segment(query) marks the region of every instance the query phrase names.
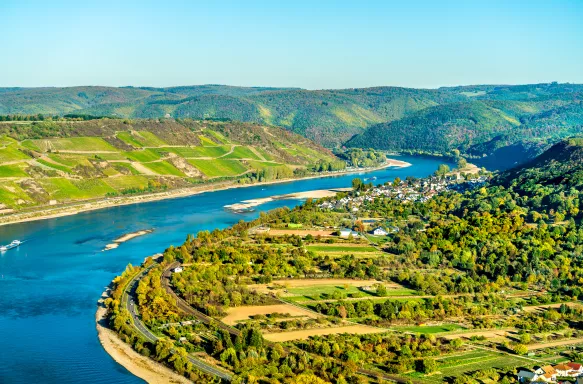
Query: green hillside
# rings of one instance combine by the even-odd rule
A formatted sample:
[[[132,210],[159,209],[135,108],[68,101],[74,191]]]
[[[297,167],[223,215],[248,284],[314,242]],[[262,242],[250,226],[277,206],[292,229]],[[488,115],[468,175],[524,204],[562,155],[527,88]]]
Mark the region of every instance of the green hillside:
[[[13,114],[45,114],[54,115],[77,114],[137,119],[162,117],[241,121],[280,127],[299,134],[329,148],[337,148],[344,144],[391,150],[410,150],[428,152],[448,152],[455,148],[472,157],[508,157],[511,164],[533,157],[559,140],[581,131],[582,124],[581,103],[583,99],[583,85],[550,83],[521,85],[478,85],[429,89],[417,89],[393,87],[329,90],[308,90],[288,88],[236,87],[220,85],[185,86],[165,88],[138,87],[6,88],[0,89],[0,115]]]
[[[81,200],[160,191],[222,181],[248,183],[293,177],[321,169],[341,169],[345,164],[327,150],[302,137],[282,129],[249,123],[162,119],[158,120],[124,120],[107,118],[84,121],[69,119],[56,121],[20,122],[0,122],[0,212],[5,212],[46,205],[55,205]]]

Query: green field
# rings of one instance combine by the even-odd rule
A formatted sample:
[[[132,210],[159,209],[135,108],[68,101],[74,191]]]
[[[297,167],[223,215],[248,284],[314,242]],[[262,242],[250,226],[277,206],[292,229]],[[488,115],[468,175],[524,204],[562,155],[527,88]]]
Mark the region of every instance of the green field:
[[[205,175],[210,178],[215,177],[234,176],[239,175],[246,172],[247,168],[243,164],[236,160],[226,160],[220,159],[210,160],[194,159],[190,159],[188,162],[197,168]]]
[[[138,140],[145,146],[150,147],[159,147],[167,145],[168,144],[154,134],[148,131],[138,131],[138,133],[140,137]]]
[[[73,137],[75,138],[42,139],[32,140],[34,146],[35,146],[40,150],[47,153],[49,150],[56,151],[107,151],[114,152],[119,151],[104,140],[104,139],[96,137]]]
[[[151,149],[143,149],[145,150],[140,150],[128,152],[125,152],[125,156],[133,161],[145,163],[143,162],[149,162],[159,160],[161,157],[157,152]]]
[[[426,334],[430,334],[448,332],[462,330],[466,328],[456,324],[442,324],[444,325],[424,326],[399,326],[392,328],[398,331],[411,332]]]
[[[119,132],[116,136],[117,138],[121,140],[127,144],[136,148],[140,148],[143,147],[142,143],[138,141],[136,137],[129,132]]]
[[[221,146],[207,147],[168,147],[160,148],[160,151],[171,152],[183,157],[188,158],[205,158],[203,157],[216,158],[222,156],[229,152],[232,146],[226,145]]]
[[[356,245],[352,246],[334,245],[309,245],[305,247],[308,251],[319,252],[332,252],[339,253],[337,252],[347,253],[370,252],[376,252],[377,250],[376,248],[371,246],[365,245],[360,246]]]
[[[23,160],[30,159],[30,157],[24,153],[18,150],[15,145],[9,145],[3,148],[0,148],[0,163],[3,163],[13,161]]]
[[[22,200],[28,203],[32,202],[30,198],[26,193],[19,185],[13,182],[9,181],[0,182],[0,203],[4,204],[12,208],[17,208],[22,204],[18,204],[18,200]]]
[[[234,148],[233,152],[223,157],[225,159],[248,159],[261,160],[252,150],[247,147],[239,146],[238,146]]]
[[[144,166],[161,175],[170,175],[184,177],[184,173],[171,164],[166,161],[156,161],[158,162],[143,163]]]
[[[266,162],[259,161],[253,160],[249,160],[248,163],[252,169],[256,169],[259,170],[271,167],[285,167],[285,165],[280,163]]]
[[[105,183],[114,189],[120,191],[125,189],[134,188],[146,188],[148,185],[148,178],[141,176],[137,176],[131,175],[133,176],[123,176],[111,178],[104,179]]]
[[[9,165],[0,165],[0,177],[29,177],[29,176],[19,164],[13,164]]]
[[[168,144],[152,133],[147,131],[136,131],[132,132],[124,131],[125,132],[120,132],[116,135],[119,139],[132,146],[136,148],[149,147],[160,147]]]
[[[82,199],[95,198],[104,196],[107,191],[113,191],[105,185],[101,179],[83,180],[77,180],[73,181],[65,178],[51,178],[39,180],[39,182],[49,194],[51,198],[56,199],[60,201],[64,201],[76,199]]]
[[[68,173],[72,172],[71,171],[70,167],[60,164],[58,164],[41,159],[37,159],[37,162],[47,167],[55,169]]]
[[[447,381],[446,378],[469,374],[477,370],[482,370],[490,368],[505,368],[503,367],[514,368],[524,366],[526,361],[517,357],[491,351],[479,350],[474,350],[462,354],[440,357],[436,359],[438,363],[438,372],[429,375],[425,375],[421,373],[404,374],[403,377],[408,377],[424,383],[442,383]]]
[[[225,136],[218,132],[211,130],[207,129],[203,130],[203,131],[205,135],[208,135],[213,137],[214,141],[218,142],[221,144],[227,144],[230,142],[229,141]]]
[[[203,135],[199,135],[200,140],[202,145],[205,146],[217,146],[218,144],[211,139]]]

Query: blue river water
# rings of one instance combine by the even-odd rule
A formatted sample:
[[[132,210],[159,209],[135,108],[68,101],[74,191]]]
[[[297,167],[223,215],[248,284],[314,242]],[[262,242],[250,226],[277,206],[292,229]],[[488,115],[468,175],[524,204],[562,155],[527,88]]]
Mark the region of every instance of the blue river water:
[[[27,240],[21,247],[0,254],[0,383],[143,383],[116,362],[101,348],[95,327],[96,303],[107,284],[129,264],[140,264],[146,256],[161,252],[171,245],[180,245],[188,234],[194,234],[201,230],[227,227],[239,221],[257,217],[258,211],[299,204],[301,200],[279,200],[262,205],[254,212],[238,214],[227,211],[223,207],[243,200],[319,189],[349,187],[353,178],[377,176],[375,183],[380,184],[398,177],[403,179],[407,176],[424,177],[434,172],[443,159],[403,156],[398,158],[412,163],[411,167],[398,169],[392,168],[371,172],[361,176],[353,174],[210,192],[187,197],[104,209],[58,218],[4,226],[0,226],[0,244],[6,244],[15,239]],[[134,239],[113,250],[102,252],[103,247],[122,234],[146,228],[155,228],[153,233]]]

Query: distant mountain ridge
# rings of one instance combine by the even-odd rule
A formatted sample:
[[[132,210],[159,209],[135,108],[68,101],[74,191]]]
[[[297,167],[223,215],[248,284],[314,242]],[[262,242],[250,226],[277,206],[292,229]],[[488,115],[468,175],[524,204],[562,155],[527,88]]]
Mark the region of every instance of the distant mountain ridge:
[[[327,90],[308,90],[295,88],[245,87],[217,85],[183,86],[162,88],[136,87],[0,88],[0,114],[62,114],[73,113],[128,118],[157,118],[167,116],[179,118],[234,120],[282,127],[311,139],[330,148],[343,146],[366,147],[395,151],[415,151],[429,153],[446,153],[458,148],[464,155],[472,157],[507,157],[510,164],[534,157],[559,139],[583,132],[583,85],[549,83],[522,85],[478,85],[422,89],[391,87]]]

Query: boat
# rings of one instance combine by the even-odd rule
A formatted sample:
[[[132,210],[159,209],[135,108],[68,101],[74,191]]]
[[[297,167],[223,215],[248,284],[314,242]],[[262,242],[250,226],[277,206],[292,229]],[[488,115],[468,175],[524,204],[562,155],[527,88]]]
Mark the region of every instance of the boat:
[[[0,246],[0,252],[2,252],[15,248],[19,246],[24,242],[19,240],[14,240],[9,244]]]

